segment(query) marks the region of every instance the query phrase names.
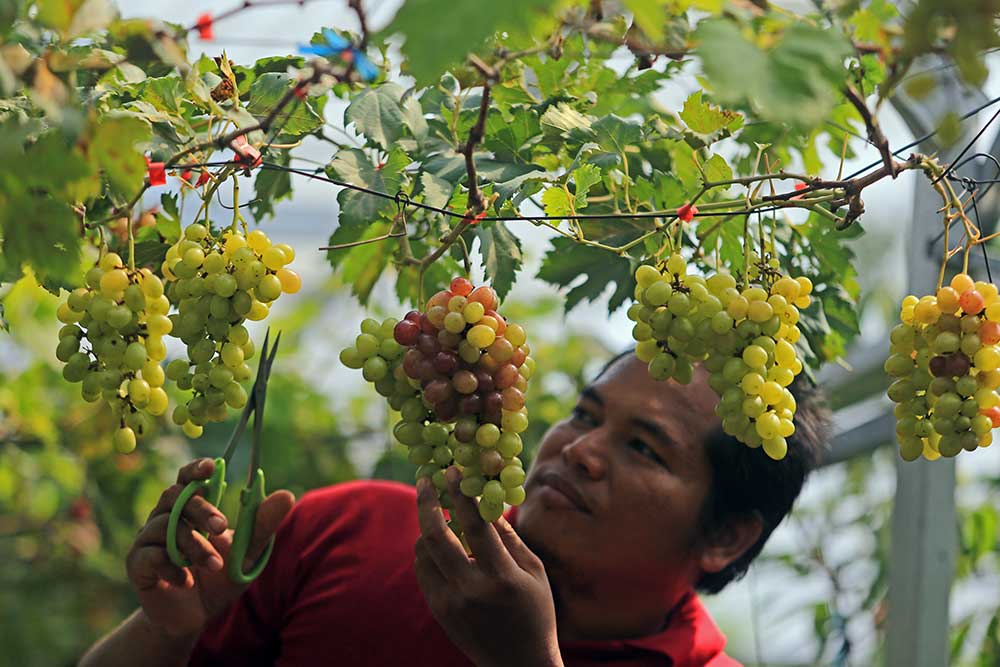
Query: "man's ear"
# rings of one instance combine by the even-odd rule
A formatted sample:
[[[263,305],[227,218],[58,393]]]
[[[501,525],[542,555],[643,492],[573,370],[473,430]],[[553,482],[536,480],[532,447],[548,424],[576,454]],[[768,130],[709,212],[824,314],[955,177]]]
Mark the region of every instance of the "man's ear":
[[[708,573],[715,573],[720,571],[737,559],[758,540],[762,532],[763,526],[760,516],[756,512],[739,517],[734,517],[730,519],[723,525],[714,529],[711,533],[704,536],[699,561],[702,571]]]

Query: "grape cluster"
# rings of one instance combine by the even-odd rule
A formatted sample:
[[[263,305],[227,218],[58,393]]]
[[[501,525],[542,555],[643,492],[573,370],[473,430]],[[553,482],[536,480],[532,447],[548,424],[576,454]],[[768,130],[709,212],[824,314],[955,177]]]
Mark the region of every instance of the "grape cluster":
[[[636,357],[649,364],[650,376],[658,380],[673,379],[683,384],[691,382],[694,364],[702,362],[709,373],[709,384],[721,399],[716,407],[725,431],[750,447],[763,447],[769,457],[780,460],[787,452],[786,438],[794,432],[795,401],[787,387],[803,369],[794,346],[801,334],[798,328],[799,309],[810,305],[812,285],[808,278],[783,276],[767,263],[758,273],[770,287],[752,285],[740,290],[733,275],[718,271],[707,278],[687,272],[687,263],[678,252],[669,257],[662,270],[645,264],[636,270],[636,300],[627,313],[635,323]]]
[[[173,411],[172,419],[190,437],[200,437],[204,423],[225,420],[228,408],[240,409],[247,402],[247,393],[240,383],[250,378],[251,370],[246,361],[254,357],[255,349],[244,324],[246,320],[262,320],[268,315],[270,304],[283,293],[296,293],[302,285],[299,276],[286,266],[294,259],[294,250],[286,244],[273,245],[264,232],[255,230],[246,235],[230,231],[217,240],[204,225],[194,223],[185,229],[183,238],[168,249],[161,271],[167,279],[166,295],[178,310],[171,316],[172,334],[187,345],[187,359],[174,359],[167,365],[166,376],[182,390],[193,390],[192,397]]]
[[[958,274],[934,295],[908,296],[902,301],[901,322],[890,333],[890,354],[884,365],[885,372],[894,379],[886,393],[895,404],[896,431],[901,457],[909,462],[922,455],[930,461],[941,456],[953,457],[963,450],[970,451],[992,444],[992,429],[1000,426],[1000,398],[996,391],[1000,384],[1000,301],[996,285],[975,281],[966,274]]]
[[[86,275],[85,286],[72,291],[58,307],[57,318],[64,324],[59,333],[56,357],[64,363],[63,376],[68,382],[82,382],[82,397],[88,401],[106,400],[121,424],[112,439],[118,452],[127,453],[135,449],[137,437],[143,436],[152,426],[152,416],[162,415],[167,409],[168,398],[163,388],[165,375],[160,363],[167,355],[162,337],[171,331],[172,323],[166,315],[170,306],[161,280],[147,269],[137,271],[128,269],[117,254],[107,252]]]
[[[359,368],[402,416],[394,428],[394,436],[409,449],[409,460],[418,466],[417,477],[430,477],[446,507],[451,505],[443,470],[456,463],[462,472],[461,491],[467,497],[479,497],[479,511],[484,520],[493,521],[500,517],[505,503],[517,505],[523,502],[525,472],[518,456],[523,447],[520,435],[528,426],[524,392],[535,367],[522,326],[508,322],[496,312],[499,300],[491,287],[475,287],[461,276],[428,300],[424,312],[410,311],[402,321],[365,321],[354,345],[341,353],[341,361],[350,368]]]

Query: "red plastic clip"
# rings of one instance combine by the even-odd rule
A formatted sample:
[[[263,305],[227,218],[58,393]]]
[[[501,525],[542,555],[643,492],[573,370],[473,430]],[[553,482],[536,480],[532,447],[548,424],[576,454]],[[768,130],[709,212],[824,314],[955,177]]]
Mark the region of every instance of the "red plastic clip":
[[[687,203],[677,209],[676,214],[679,219],[684,222],[690,222],[698,212],[697,207]]]
[[[231,144],[231,148],[236,152],[236,162],[242,164],[246,171],[261,166],[262,162],[262,157],[260,151],[248,143],[244,135],[236,137]]]
[[[186,169],[179,174],[179,178],[186,183],[190,185],[191,180],[192,176],[192,172],[190,169]]]
[[[468,223],[471,227],[475,225],[486,217],[488,210],[484,210],[473,216],[466,215],[463,220],[463,221]]]
[[[213,27],[213,19],[211,14],[206,12],[199,16],[195,25],[201,40],[209,41],[215,38]]]
[[[293,94],[299,99],[305,101],[307,97],[307,91],[309,85],[307,81],[301,81],[294,87]]]
[[[809,187],[806,183],[802,182],[795,183],[794,190],[799,191],[804,190]],[[790,198],[792,200],[799,200],[803,198],[804,194],[799,194],[801,195],[796,195]]]
[[[148,156],[145,158],[147,165],[147,176],[150,187],[157,186],[161,186],[166,184],[166,179],[165,166],[164,162],[151,162]]]
[[[201,187],[210,180],[210,172],[206,169],[203,168],[196,183],[196,187]]]

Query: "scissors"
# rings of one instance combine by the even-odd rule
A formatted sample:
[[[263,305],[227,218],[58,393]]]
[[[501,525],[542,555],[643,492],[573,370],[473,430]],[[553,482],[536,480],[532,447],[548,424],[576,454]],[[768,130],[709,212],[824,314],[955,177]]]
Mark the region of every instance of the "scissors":
[[[249,548],[259,506],[265,497],[264,474],[260,466],[262,424],[267,383],[280,338],[280,331],[269,351],[268,346],[269,328],[264,341],[256,377],[247,404],[222,456],[215,459],[215,469],[210,479],[192,481],[183,490],[172,508],[167,527],[167,550],[171,561],[178,567],[186,567],[191,563],[177,548],[177,529],[181,519],[183,508],[191,497],[204,488],[207,501],[218,507],[226,488],[226,466],[233,454],[251,414],[255,414],[247,485],[240,493],[240,510],[228,562],[228,575],[233,582],[244,584],[249,583],[259,576],[269,560],[274,544],[273,536],[256,564],[247,572],[243,572],[243,563]]]

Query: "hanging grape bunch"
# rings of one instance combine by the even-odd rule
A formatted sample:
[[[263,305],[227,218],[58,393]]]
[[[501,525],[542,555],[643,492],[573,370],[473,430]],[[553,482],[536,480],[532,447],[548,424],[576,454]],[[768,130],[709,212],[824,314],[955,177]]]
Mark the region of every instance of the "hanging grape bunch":
[[[151,417],[165,414],[168,398],[163,388],[164,372],[159,363],[167,356],[162,336],[170,332],[173,323],[166,315],[170,306],[161,281],[147,269],[137,271],[126,267],[117,253],[106,253],[86,275],[86,286],[73,290],[57,309],[57,318],[65,324],[60,331],[56,357],[65,364],[62,374],[67,381],[82,383],[81,393],[84,399],[91,402],[104,399],[121,423],[112,439],[118,452],[127,453],[135,448],[137,439],[146,434],[152,426]]]
[[[762,447],[773,460],[783,459],[787,451],[787,439],[794,431],[795,400],[787,388],[803,367],[793,345],[801,335],[797,325],[800,308],[809,307],[812,285],[808,278],[783,276],[771,261],[750,263],[747,277],[761,283],[738,289],[735,277],[722,271],[704,277],[687,274],[687,263],[679,253],[672,253],[661,270],[645,264],[636,269],[636,300],[627,313],[637,323],[633,329],[637,358],[648,363],[651,377],[658,380],[673,379],[683,384],[691,381],[694,363],[703,362],[709,373],[709,384],[720,398],[715,411],[722,419],[723,431],[751,447]]]
[[[246,320],[260,321],[268,315],[270,306],[282,293],[296,293],[302,285],[299,276],[286,266],[294,259],[294,250],[286,244],[272,245],[265,233],[256,229],[245,236],[232,230],[219,238],[213,237],[206,226],[196,223],[186,228],[182,239],[168,249],[162,268],[167,281],[167,295],[178,311],[169,317],[174,325],[170,334],[187,344],[187,359],[174,359],[167,365],[166,376],[184,390],[194,390],[186,404],[175,407],[172,418],[188,437],[200,437],[204,423],[224,421],[228,408],[239,409],[246,403],[247,393],[240,383],[250,378],[251,370],[247,362],[256,352],[245,324]]]
[[[341,352],[341,361],[350,368],[359,368],[403,418],[394,427],[394,436],[409,449],[409,461],[419,466],[417,477],[430,476],[446,507],[450,505],[443,470],[456,463],[462,472],[461,490],[467,497],[479,497],[479,511],[484,520],[493,521],[501,516],[505,502],[515,506],[524,501],[524,470],[518,455],[523,447],[520,435],[528,426],[524,394],[535,367],[523,328],[499,316],[497,294],[488,286],[475,287],[465,278],[458,277],[445,289],[429,299],[424,312],[410,311],[401,322],[365,320],[355,345]]]
[[[955,456],[963,450],[970,451],[992,444],[992,429],[1000,426],[1000,398],[995,391],[1000,385],[1000,301],[996,285],[977,281],[961,272],[933,295],[905,297],[901,309],[901,323],[892,330],[890,337],[890,354],[883,368],[894,380],[886,393],[895,404],[896,433],[902,459],[912,461],[922,455],[929,460]]]

